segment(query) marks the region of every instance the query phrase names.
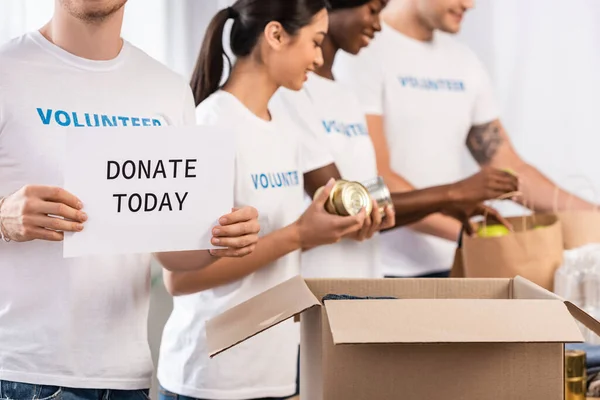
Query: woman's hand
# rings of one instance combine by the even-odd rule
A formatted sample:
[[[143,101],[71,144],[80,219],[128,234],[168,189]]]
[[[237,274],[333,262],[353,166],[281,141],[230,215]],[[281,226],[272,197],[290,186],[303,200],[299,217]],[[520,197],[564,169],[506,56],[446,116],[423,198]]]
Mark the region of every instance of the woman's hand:
[[[360,241],[371,239],[376,232],[394,227],[395,225],[395,212],[393,206],[389,205],[384,209],[385,214],[383,217],[379,211],[379,209],[376,200],[372,199],[373,206],[371,215],[365,215],[365,221],[361,229],[346,236],[349,239]]]
[[[297,229],[302,249],[307,250],[322,245],[337,243],[344,237],[358,231],[362,228],[365,221],[366,214],[363,209],[358,215],[352,216],[339,216],[328,213],[325,209],[325,204],[336,180],[331,179],[300,218],[295,222]]]
[[[233,209],[232,213],[225,215],[219,219],[220,225],[214,228],[212,232],[213,236],[211,243],[216,246],[224,247],[224,249],[209,250],[212,255],[218,257],[243,257],[253,252],[258,241],[258,234],[260,230],[260,226],[258,222],[258,211],[252,207],[244,207],[239,209]]]

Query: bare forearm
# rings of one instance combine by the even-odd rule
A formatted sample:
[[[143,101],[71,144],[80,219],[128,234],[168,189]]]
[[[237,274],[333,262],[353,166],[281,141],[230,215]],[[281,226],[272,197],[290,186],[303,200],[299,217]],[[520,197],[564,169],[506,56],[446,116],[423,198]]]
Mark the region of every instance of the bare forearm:
[[[592,209],[593,205],[578,197],[572,195],[561,189],[547,177],[534,167],[524,162],[514,149],[504,128],[499,120],[495,120],[488,123],[472,127],[466,141],[467,146],[476,161],[483,166],[488,165],[500,169],[510,168],[519,176],[521,189],[523,196],[517,200],[535,211],[546,212],[568,209]]]
[[[560,188],[547,177],[534,167],[528,164],[516,165],[514,169],[521,179],[521,189],[523,196],[517,200],[525,206],[535,211],[542,212],[552,212],[556,210],[563,210],[567,209],[571,210],[590,209],[594,208],[594,205]]]
[[[227,258],[220,259],[204,269],[191,272],[167,272],[165,278],[167,288],[172,295],[182,295],[195,293],[231,283],[243,278],[301,247],[299,236],[295,224],[267,235],[259,240],[253,253],[241,259]]]
[[[304,185],[306,193],[312,198],[314,197],[316,191],[321,187],[325,186],[329,179],[333,178],[337,180],[341,179],[341,176],[337,168],[336,164],[330,164],[326,166],[309,172],[304,173]]]
[[[384,178],[392,194],[392,198],[396,214],[396,227],[404,226],[408,226],[415,231],[431,235],[450,240],[454,240],[458,237],[460,230],[460,223],[452,218],[439,214],[443,207],[450,201],[448,193],[450,187],[446,186],[441,186],[420,190],[416,190],[408,181],[396,174],[390,171],[385,171]]]
[[[434,236],[447,240],[456,241],[460,235],[461,225],[457,220],[438,213],[427,216],[415,224],[414,224],[409,227],[418,232]]]
[[[418,190],[413,190],[406,192],[400,192],[392,193],[392,199],[396,214],[396,226],[402,226],[416,222],[420,219],[435,213],[442,211],[445,206],[450,202],[450,185],[445,185]]]
[[[205,250],[200,251],[169,252],[158,253],[154,253],[154,256],[165,269],[171,271],[195,271],[204,268],[208,266],[217,260],[215,257],[211,256],[209,252]]]

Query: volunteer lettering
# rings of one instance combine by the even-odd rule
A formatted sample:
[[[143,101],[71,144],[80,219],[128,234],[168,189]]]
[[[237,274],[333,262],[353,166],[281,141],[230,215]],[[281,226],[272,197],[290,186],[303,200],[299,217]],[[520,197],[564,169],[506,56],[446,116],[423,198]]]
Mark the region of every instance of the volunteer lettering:
[[[368,136],[368,130],[365,124],[361,123],[345,123],[340,121],[332,120],[323,120],[322,122],[323,126],[328,134],[333,132],[342,134],[348,137]]]
[[[127,180],[156,179],[176,179],[181,178],[185,179],[196,178],[195,172],[197,159],[170,159],[168,160],[128,160],[120,162],[113,160],[107,161],[107,180],[123,179]],[[116,212],[128,211],[133,213],[159,211],[182,211],[184,204],[189,192],[182,193],[178,192],[171,193],[167,192],[159,194],[151,193],[118,193],[112,195],[116,200]]]
[[[465,92],[465,84],[462,80],[448,79],[441,79],[421,78],[410,76],[400,76],[398,79],[402,86],[417,89],[437,91],[460,92]]]
[[[255,189],[259,189],[278,188],[283,187],[298,186],[299,182],[298,171],[290,171],[288,172],[262,173],[258,174],[252,174],[251,176],[253,184]]]
[[[43,125],[57,125],[61,127],[114,127],[119,126],[127,127],[129,126],[134,127],[145,126],[143,127],[158,126],[162,126],[161,120],[154,118],[147,118],[132,116],[125,116],[109,115],[93,113],[80,113],[69,111],[37,108],[37,113]]]

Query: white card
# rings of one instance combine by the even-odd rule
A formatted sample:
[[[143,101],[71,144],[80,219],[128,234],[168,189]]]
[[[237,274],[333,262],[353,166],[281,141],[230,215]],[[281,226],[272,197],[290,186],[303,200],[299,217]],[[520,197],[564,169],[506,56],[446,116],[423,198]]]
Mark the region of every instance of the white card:
[[[66,160],[64,167],[64,188],[82,200],[88,218],[82,232],[65,234],[63,256],[70,257],[93,255],[124,254],[211,249],[212,230],[221,216],[230,212],[233,206],[235,153],[233,134],[213,127],[192,126],[188,127],[162,127],[139,129],[112,127],[108,128],[72,129],[67,133]]]

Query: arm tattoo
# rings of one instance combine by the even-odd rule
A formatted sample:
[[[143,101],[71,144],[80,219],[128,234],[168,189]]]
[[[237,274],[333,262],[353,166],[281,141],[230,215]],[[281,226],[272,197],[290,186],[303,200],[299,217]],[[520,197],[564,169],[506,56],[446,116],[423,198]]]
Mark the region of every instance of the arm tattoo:
[[[467,137],[467,146],[474,159],[481,165],[488,164],[493,158],[495,156],[503,141],[500,124],[497,120],[492,122],[472,127]]]

